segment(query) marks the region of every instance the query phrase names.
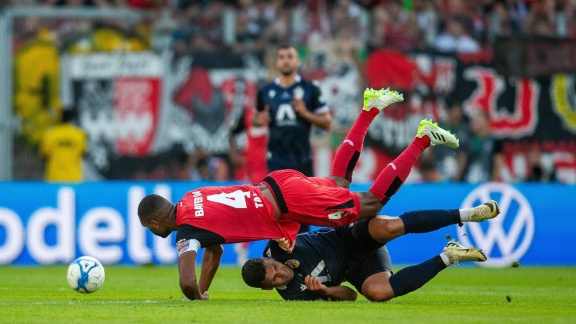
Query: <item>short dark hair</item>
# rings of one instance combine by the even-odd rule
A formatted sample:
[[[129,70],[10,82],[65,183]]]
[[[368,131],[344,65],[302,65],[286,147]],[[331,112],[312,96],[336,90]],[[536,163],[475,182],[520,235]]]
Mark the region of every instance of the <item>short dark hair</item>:
[[[253,258],[245,262],[242,268],[242,277],[244,281],[248,286],[256,288],[262,288],[263,286],[262,284],[265,278],[266,270],[264,264],[264,258]]]
[[[277,47],[276,52],[277,53],[281,50],[293,48],[295,49],[297,48],[293,45],[289,43],[282,43]]]
[[[148,224],[153,218],[159,208],[164,204],[165,198],[155,194],[150,194],[142,199],[138,206],[138,216],[142,224]]]

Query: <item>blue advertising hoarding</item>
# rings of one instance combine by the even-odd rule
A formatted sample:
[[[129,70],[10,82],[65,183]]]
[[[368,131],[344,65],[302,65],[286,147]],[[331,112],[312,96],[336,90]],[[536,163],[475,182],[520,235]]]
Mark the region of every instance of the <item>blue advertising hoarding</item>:
[[[173,234],[167,239],[157,238],[140,225],[137,215],[138,202],[147,194],[156,193],[176,202],[189,190],[215,183],[189,182],[93,182],[78,184],[52,184],[41,182],[1,182],[0,187],[0,264],[29,265],[67,263],[81,255],[90,255],[107,264],[173,264],[177,260]],[[576,250],[572,248],[572,237],[576,232],[576,186],[559,184],[519,184],[488,183],[480,185],[460,184],[405,184],[383,209],[381,214],[397,216],[406,211],[428,209],[449,209],[470,207],[492,198],[499,202],[502,212],[496,219],[481,223],[467,223],[461,227],[454,225],[427,234],[410,234],[387,243],[394,264],[411,264],[423,261],[439,253],[448,239],[454,238],[467,245],[475,245],[485,251],[490,259],[484,266],[508,266],[513,260],[525,265],[576,265]],[[222,264],[236,264],[236,255],[232,246],[225,246]],[[248,257],[261,256],[265,241],[251,243]],[[352,191],[366,191],[369,184],[351,186]]]

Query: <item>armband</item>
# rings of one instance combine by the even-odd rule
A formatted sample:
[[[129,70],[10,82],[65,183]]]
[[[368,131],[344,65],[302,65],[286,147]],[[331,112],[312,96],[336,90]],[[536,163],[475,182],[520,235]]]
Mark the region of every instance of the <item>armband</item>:
[[[200,244],[198,240],[194,239],[183,239],[177,242],[177,253],[179,257],[183,252],[193,251],[197,252],[200,248]]]

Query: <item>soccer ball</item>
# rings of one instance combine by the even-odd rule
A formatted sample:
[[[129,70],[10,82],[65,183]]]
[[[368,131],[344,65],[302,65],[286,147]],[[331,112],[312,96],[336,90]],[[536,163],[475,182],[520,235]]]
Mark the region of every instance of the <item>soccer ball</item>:
[[[68,268],[67,277],[68,282],[71,288],[81,293],[91,293],[96,291],[103,285],[105,277],[104,267],[102,265],[97,259],[89,256],[82,256],[72,261]]]

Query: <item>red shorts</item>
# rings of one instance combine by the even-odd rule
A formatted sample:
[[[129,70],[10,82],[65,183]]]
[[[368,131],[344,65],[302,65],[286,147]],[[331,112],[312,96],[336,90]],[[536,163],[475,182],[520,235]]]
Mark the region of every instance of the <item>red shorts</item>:
[[[289,219],[302,224],[333,227],[345,226],[359,219],[360,211],[360,200],[357,194],[346,188],[338,187],[333,179],[328,178],[308,177],[295,170],[279,170],[270,173],[263,181],[270,189],[282,214],[282,219]]]

